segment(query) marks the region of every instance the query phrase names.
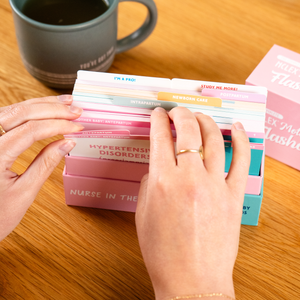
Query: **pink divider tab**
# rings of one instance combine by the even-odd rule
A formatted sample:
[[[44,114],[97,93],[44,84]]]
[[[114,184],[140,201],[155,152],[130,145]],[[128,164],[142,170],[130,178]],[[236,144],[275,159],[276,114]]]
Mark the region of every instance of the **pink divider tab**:
[[[202,96],[215,97],[220,98],[226,100],[235,100],[249,102],[262,103],[266,103],[266,96],[264,95],[254,93],[250,93],[233,91],[228,91],[212,89],[206,89],[206,88],[202,90]]]
[[[260,176],[256,176],[248,175],[248,177],[245,192],[245,194],[260,195],[263,182],[264,166],[265,159],[265,155],[263,154],[260,172]],[[225,177],[229,174],[225,173]]]
[[[84,130],[116,130],[116,128],[119,130],[129,130],[131,135],[149,135],[150,133],[150,122],[148,127],[137,127],[124,125],[112,124],[102,124],[83,122],[79,122],[84,126]]]
[[[140,184],[137,182],[97,178],[67,175],[64,169],[63,177],[65,193],[66,204],[74,206],[89,207],[113,210],[135,212],[137,203],[139,188]]]
[[[64,135],[65,138],[78,137],[76,138],[81,137],[86,138],[84,137],[99,136],[130,136],[130,131],[128,130],[90,130],[88,131],[81,131],[68,134]]]
[[[263,176],[256,176],[248,175],[248,178],[245,191],[245,194],[258,195],[260,195],[261,191],[262,184],[263,180]],[[225,173],[225,177],[227,177],[228,173]]]
[[[144,122],[138,121],[126,120],[122,120],[122,118],[121,117],[118,121],[117,116],[115,119],[97,118],[79,117],[80,118],[76,119],[76,122],[85,123],[89,123],[93,124],[93,126],[97,124],[105,125],[109,124],[113,125],[122,126],[142,127],[150,128],[150,120],[145,120]]]
[[[263,176],[255,176],[249,175],[248,178],[246,187],[245,192],[245,194],[260,195],[261,191],[262,184],[263,180]]]

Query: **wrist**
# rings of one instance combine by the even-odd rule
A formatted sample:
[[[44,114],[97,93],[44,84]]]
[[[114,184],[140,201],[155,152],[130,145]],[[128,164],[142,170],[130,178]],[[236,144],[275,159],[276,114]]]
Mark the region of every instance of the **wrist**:
[[[163,299],[166,300],[194,300],[205,299],[203,298],[210,300],[221,300],[221,298],[225,300],[225,299],[230,300],[235,300],[235,297],[232,297],[222,293],[210,293],[206,294],[188,295],[180,296],[176,296],[171,298]]]
[[[216,277],[212,278],[200,278],[188,276],[176,276],[176,274],[166,280],[155,284],[155,280],[151,282],[153,282],[154,291],[155,291],[156,300],[170,300],[176,297],[179,299],[197,299],[202,298],[212,300],[220,300],[227,298],[222,295],[226,295],[230,298],[235,299],[234,285],[233,284],[232,275],[225,278],[220,278]],[[188,298],[178,298],[181,296],[188,296],[196,295],[198,297]],[[211,295],[205,297],[203,296],[208,294]],[[219,294],[215,296],[213,294]],[[197,295],[202,295],[200,297]]]

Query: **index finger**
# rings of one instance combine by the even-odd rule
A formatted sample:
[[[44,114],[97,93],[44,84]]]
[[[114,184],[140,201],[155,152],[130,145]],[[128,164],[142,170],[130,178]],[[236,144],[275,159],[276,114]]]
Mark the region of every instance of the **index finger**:
[[[166,111],[162,108],[158,107],[159,108],[154,109],[151,115],[150,143],[150,157],[149,172],[157,170],[159,171],[165,168],[169,168],[171,166],[175,166],[176,162],[174,146],[173,138],[170,125],[170,120]]]
[[[62,103],[70,106],[73,100],[73,96],[72,95],[64,94],[66,95],[52,96],[45,97],[39,98],[35,98],[20,102],[10,105],[11,106],[0,107],[0,113],[4,111],[8,111],[13,109],[16,107],[23,105],[35,104],[40,103]]]

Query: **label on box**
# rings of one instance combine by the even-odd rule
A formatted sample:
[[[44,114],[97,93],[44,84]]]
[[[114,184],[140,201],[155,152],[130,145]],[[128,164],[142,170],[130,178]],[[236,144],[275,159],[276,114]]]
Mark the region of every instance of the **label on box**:
[[[216,107],[222,107],[222,100],[219,98],[211,97],[197,96],[193,95],[177,94],[165,92],[159,92],[158,95],[158,100],[172,101],[174,102],[190,104],[197,105],[204,105]]]
[[[74,137],[67,136],[65,137],[70,138],[76,142],[76,146],[70,151],[70,155],[73,156],[86,157],[104,159],[124,161],[128,161],[144,163],[149,163],[150,153],[150,145],[149,138],[143,138],[139,137],[139,139],[127,136],[118,136],[115,135],[111,136],[98,136],[94,138]]]
[[[203,89],[202,92],[202,96],[217,97],[223,99],[232,100],[236,100],[248,102],[265,103],[266,103],[266,96],[261,94],[251,93],[232,91],[227,91],[211,89]]]

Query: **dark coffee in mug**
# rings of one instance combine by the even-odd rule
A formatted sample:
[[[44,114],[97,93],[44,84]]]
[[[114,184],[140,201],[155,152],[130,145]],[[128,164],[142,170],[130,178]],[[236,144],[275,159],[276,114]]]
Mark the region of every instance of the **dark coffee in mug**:
[[[26,16],[36,21],[47,24],[52,25],[72,25],[82,23],[89,21],[98,17],[107,11],[109,7],[105,0],[27,0],[24,5],[22,11]]]

